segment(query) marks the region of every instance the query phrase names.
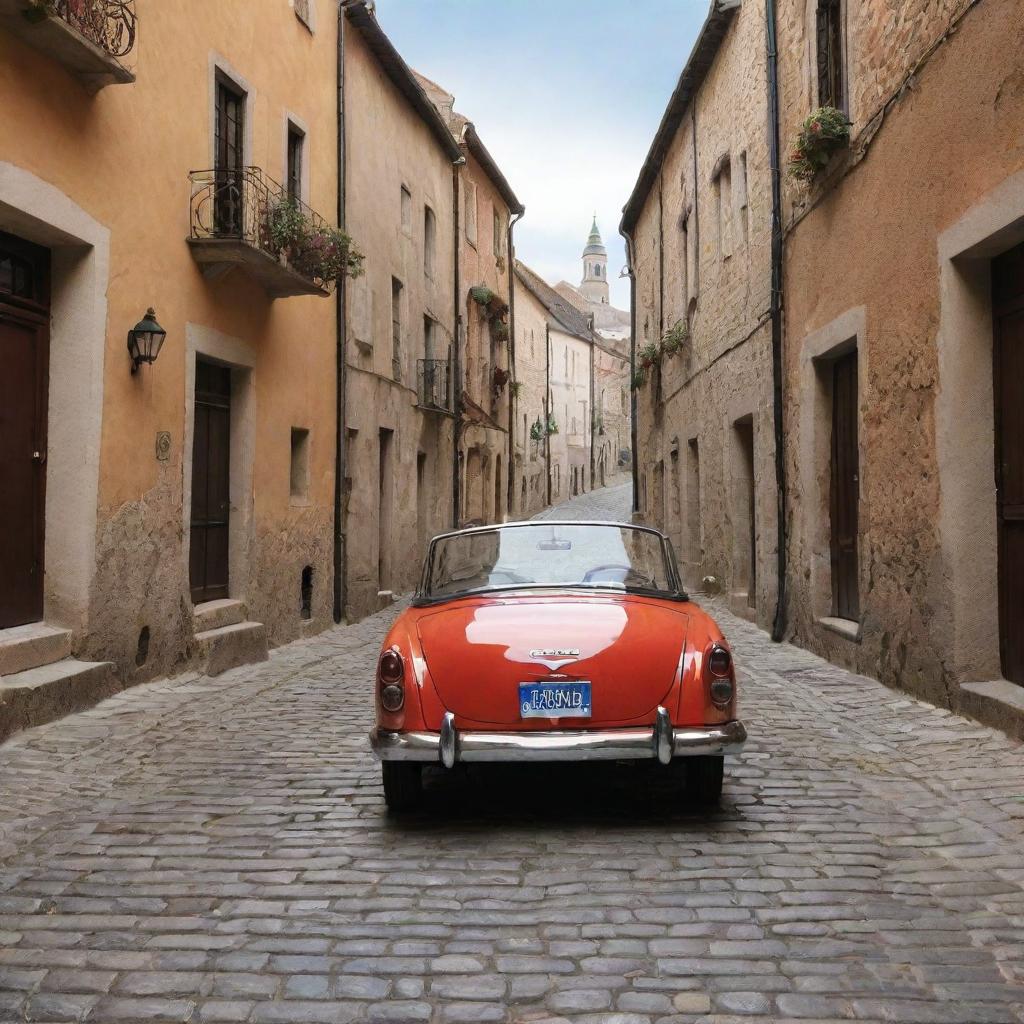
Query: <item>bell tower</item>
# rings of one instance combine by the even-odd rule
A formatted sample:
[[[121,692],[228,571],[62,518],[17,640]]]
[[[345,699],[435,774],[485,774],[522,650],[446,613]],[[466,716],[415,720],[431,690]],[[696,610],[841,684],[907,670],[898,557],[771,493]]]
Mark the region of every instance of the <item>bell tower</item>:
[[[580,288],[581,294],[590,302],[608,305],[610,296],[607,274],[608,255],[597,224],[595,214],[586,246],[583,252],[583,276]]]

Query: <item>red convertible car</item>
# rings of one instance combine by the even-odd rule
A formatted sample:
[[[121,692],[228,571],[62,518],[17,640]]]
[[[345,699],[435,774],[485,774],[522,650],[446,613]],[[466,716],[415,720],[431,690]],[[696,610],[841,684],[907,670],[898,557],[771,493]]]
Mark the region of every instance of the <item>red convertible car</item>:
[[[684,594],[668,538],[654,529],[611,523],[533,521],[475,528],[437,536],[430,543],[418,593],[385,638],[376,671],[376,726],[369,736],[374,753],[381,759],[385,800],[391,811],[409,810],[420,799],[422,767],[436,764],[448,769],[462,762],[516,762],[650,759],[665,765],[685,757],[688,796],[701,803],[717,803],[721,795],[724,754],[741,750],[747,732],[736,716],[735,672],[730,650],[714,621]]]

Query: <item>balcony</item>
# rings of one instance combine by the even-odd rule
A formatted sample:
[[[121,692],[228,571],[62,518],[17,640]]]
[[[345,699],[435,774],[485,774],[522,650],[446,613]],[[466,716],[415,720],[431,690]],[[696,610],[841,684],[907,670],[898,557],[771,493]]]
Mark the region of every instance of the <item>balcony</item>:
[[[62,64],[67,70],[78,77],[88,91],[95,92],[109,85],[135,82],[135,74],[121,62],[134,49],[136,30],[135,0],[0,0],[0,27]]]
[[[448,414],[452,412],[449,382],[449,360],[421,359],[418,362],[417,402],[422,409]]]
[[[347,237],[329,226],[323,218],[290,194],[255,166],[229,170],[190,171],[190,236],[188,240],[193,256],[207,277],[214,279],[237,267],[259,283],[271,298],[305,295],[327,296],[351,259]]]

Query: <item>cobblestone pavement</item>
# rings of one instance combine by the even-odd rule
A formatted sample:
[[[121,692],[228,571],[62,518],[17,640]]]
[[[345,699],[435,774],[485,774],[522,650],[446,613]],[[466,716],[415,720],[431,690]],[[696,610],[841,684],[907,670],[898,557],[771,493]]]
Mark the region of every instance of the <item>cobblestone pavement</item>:
[[[730,760],[723,808],[712,816],[685,808],[672,775],[632,767],[480,770],[430,778],[424,812],[397,823],[384,815],[378,771],[364,740],[371,716],[368,681],[388,614],[273,652],[270,662],[209,679],[168,681],[129,690],[88,711],[18,736],[0,750],[0,1020],[342,1022],[351,1020],[615,1022],[866,1021],[981,1024],[1024,1021],[1024,751],[995,733],[838,669],[796,648],[774,645],[751,625],[720,613],[741,665],[743,712],[753,736],[743,757]],[[619,492],[574,500],[565,514],[625,516]]]

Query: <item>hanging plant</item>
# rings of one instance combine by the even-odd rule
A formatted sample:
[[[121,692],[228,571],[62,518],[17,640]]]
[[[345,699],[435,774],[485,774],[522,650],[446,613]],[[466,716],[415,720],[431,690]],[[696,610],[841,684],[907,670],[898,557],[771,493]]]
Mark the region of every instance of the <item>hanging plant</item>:
[[[289,264],[299,273],[327,284],[337,282],[346,277],[356,278],[362,274],[364,257],[354,246],[350,237],[343,231],[328,226],[313,227],[289,255]]]
[[[660,364],[662,356],[662,349],[660,344],[656,342],[650,342],[641,347],[637,354],[638,361],[641,367],[645,370],[649,369]]]
[[[550,415],[548,419],[547,428],[547,435],[555,435],[559,433],[559,428],[554,416]]]
[[[664,355],[671,356],[679,352],[690,336],[688,324],[683,320],[679,320],[665,332],[661,342],[661,349]]]
[[[632,375],[632,386],[633,390],[638,390],[645,385],[647,378],[646,370],[642,366],[637,366]]]
[[[502,343],[509,341],[510,333],[508,325],[502,321],[498,320],[492,320],[492,335],[495,341]]]
[[[284,196],[269,207],[267,214],[267,230],[271,249],[276,255],[283,252],[287,255],[291,250],[300,248],[305,241],[310,230],[310,223],[293,196]]]
[[[510,394],[513,398],[518,399],[522,390],[522,381],[512,381],[509,386]]]
[[[487,286],[479,285],[481,286],[475,286],[470,289],[470,296],[475,303],[482,307],[487,307],[496,296]]]
[[[530,427],[530,436],[531,440],[538,442],[544,439],[546,433],[544,424],[542,419],[539,415],[537,419]]]
[[[834,154],[849,143],[851,123],[843,112],[833,107],[821,107],[816,110],[804,121],[791,153],[789,163],[789,173],[794,179],[809,183],[826,167]]]

